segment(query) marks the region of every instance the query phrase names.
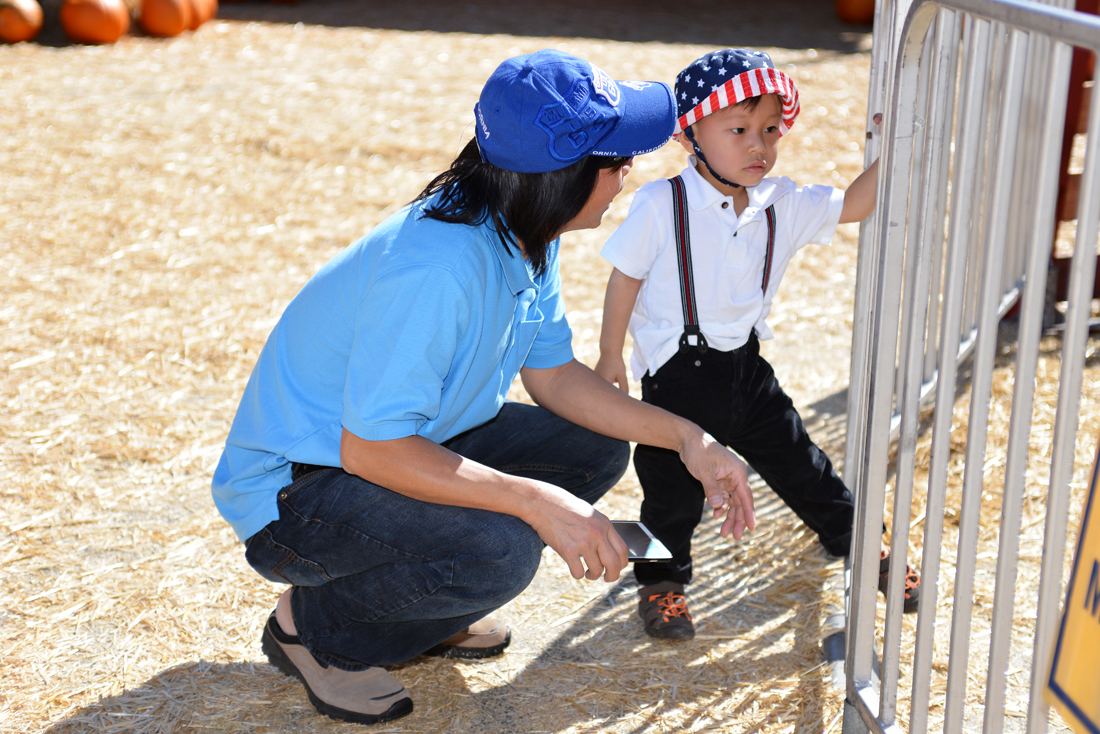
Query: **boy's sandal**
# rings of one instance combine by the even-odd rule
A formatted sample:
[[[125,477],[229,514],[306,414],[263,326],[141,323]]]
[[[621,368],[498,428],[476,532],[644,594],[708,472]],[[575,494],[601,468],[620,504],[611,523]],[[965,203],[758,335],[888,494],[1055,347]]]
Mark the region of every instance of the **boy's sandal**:
[[[643,619],[646,633],[654,638],[677,640],[686,640],[694,638],[695,630],[686,603],[683,584],[669,581],[642,587],[639,593],[639,616]]]
[[[920,591],[920,575],[907,564],[905,581],[903,613],[912,613],[917,611]],[[889,569],[890,559],[888,551],[881,551],[880,556],[880,570],[878,582],[878,590],[886,596],[889,582]]]
[[[469,659],[483,659],[501,654],[510,643],[510,629],[506,624],[490,617],[486,617],[425,652],[424,655],[446,658]]]

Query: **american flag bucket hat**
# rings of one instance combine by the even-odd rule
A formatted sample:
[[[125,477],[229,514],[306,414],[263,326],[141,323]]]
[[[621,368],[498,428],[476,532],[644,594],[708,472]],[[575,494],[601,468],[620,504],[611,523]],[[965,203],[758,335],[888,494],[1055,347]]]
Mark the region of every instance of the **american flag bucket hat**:
[[[786,134],[793,125],[800,111],[798,90],[787,74],[776,69],[767,53],[743,49],[724,49],[700,57],[678,75],[675,84],[677,111],[676,133],[681,133],[691,125],[710,114],[749,98],[770,94],[777,94],[782,104],[780,134]]]

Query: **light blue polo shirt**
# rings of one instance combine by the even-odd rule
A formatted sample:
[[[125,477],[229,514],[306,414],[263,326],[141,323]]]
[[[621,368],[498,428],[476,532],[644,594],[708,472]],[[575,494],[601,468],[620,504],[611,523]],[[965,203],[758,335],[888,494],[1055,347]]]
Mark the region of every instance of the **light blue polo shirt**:
[[[338,466],[341,428],[367,440],[389,440],[417,434],[439,443],[495,418],[520,367],[553,368],[572,360],[571,335],[562,304],[557,239],[548,247],[546,272],[536,278],[517,251],[507,252],[489,224],[475,227],[445,223],[422,217],[422,209],[435,201],[435,197],[407,206],[328,262],[291,301],[266,342],[246,387],[211,485],[215,505],[243,542],[278,517],[276,493],[291,482],[291,462]]]

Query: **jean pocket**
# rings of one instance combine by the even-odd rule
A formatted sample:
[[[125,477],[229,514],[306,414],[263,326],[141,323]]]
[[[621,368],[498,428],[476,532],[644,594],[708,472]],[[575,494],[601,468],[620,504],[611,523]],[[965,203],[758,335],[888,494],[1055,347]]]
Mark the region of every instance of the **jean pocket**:
[[[278,501],[280,508],[280,517],[285,508],[300,516],[309,517],[315,511],[315,507],[329,490],[333,482],[324,482],[320,481],[331,472],[343,472],[339,469],[328,467],[317,467],[305,473],[299,473],[298,478],[278,492]]]
[[[265,528],[248,540],[246,546],[246,559],[250,566],[267,580],[277,583],[287,583],[298,586],[319,586],[333,580],[321,565],[300,557],[294,550],[277,542],[268,529]]]

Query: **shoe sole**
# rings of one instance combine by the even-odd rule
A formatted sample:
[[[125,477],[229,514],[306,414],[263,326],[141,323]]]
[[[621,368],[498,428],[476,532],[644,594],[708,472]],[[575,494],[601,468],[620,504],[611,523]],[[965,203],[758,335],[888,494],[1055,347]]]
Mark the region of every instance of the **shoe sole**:
[[[678,641],[684,641],[693,639],[695,635],[695,631],[693,627],[681,626],[670,626],[655,629],[643,624],[646,634],[654,638],[659,639]]]
[[[510,643],[511,633],[509,629],[503,642],[491,647],[469,647],[442,645],[438,645],[424,652],[423,655],[447,659],[463,659],[472,660],[483,659],[500,655]]]
[[[413,711],[412,699],[407,697],[396,702],[382,714],[375,715],[345,710],[327,703],[314,694],[304,677],[282,649],[266,626],[261,641],[261,648],[271,664],[284,674],[298,679],[302,684],[312,705],[321,713],[331,718],[354,723],[367,724],[381,723],[404,717]]]

